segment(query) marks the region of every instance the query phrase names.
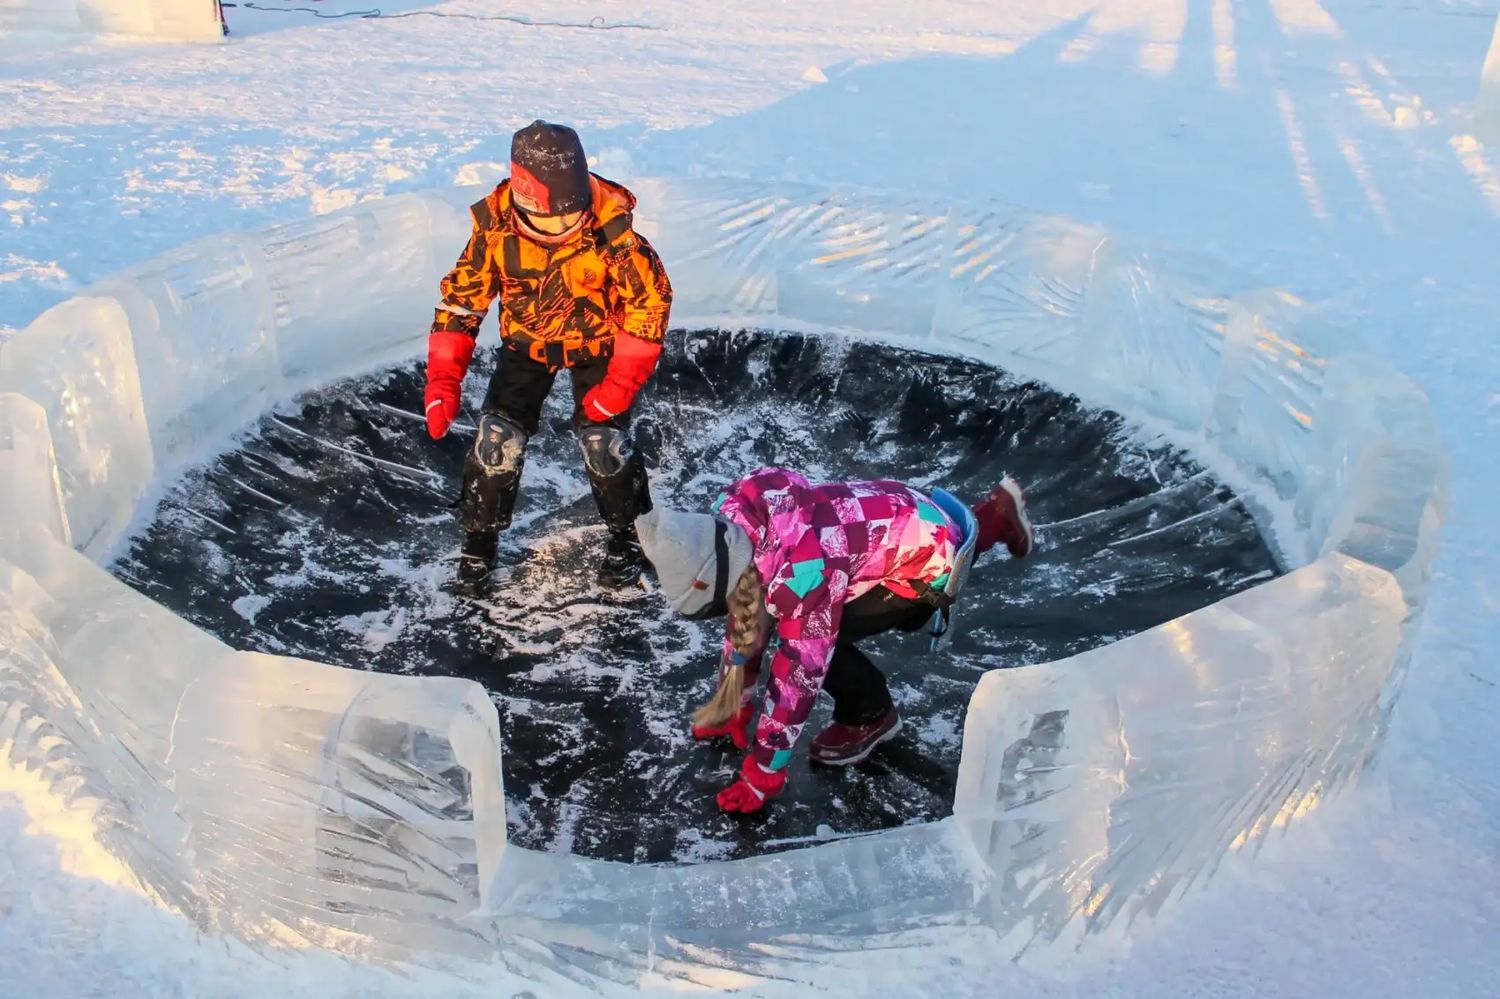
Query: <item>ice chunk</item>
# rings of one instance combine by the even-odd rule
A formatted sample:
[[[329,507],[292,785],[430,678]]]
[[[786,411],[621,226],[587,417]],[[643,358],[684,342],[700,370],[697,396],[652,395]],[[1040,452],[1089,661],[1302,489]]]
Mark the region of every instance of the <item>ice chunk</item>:
[[[45,402],[63,496],[75,544],[88,555],[101,558],[124,533],[154,476],[154,459],[127,317],[117,300],[89,296],[71,299],[45,312],[20,335],[0,347],[0,391],[16,391]]]
[[[462,252],[472,229],[466,213],[437,196],[412,194],[357,206],[345,211],[273,227],[255,237],[271,299],[276,354],[286,391],[302,390],[326,382],[331,372],[350,373],[376,367],[394,358],[419,352],[440,297],[439,281]]]
[[[742,318],[774,316],[777,302],[776,223],[786,199],[768,188],[745,191],[740,181],[707,179],[684,185],[677,182],[647,179],[629,182],[639,202],[635,215],[637,227],[662,257],[674,289],[673,320],[679,324],[688,317],[708,316]]]
[[[196,880],[184,848],[186,827],[165,761],[173,712],[190,676],[227,650],[223,645],[115,579],[68,546],[48,538],[35,538],[8,554],[11,560],[0,565],[0,601],[27,639],[18,645],[9,637],[0,640],[0,648],[23,652],[22,669],[39,699],[19,702],[57,737],[52,744],[32,740],[22,764],[46,769],[61,786],[85,789],[98,811],[94,831],[106,847],[124,860],[140,880],[172,900]]]
[[[819,326],[920,339],[930,338],[939,286],[946,278],[948,214],[928,204],[854,192],[791,189],[788,202],[778,207],[775,219],[777,270],[777,312],[784,318]]]
[[[1407,602],[1415,608],[1422,600],[1435,552],[1438,526],[1446,515],[1448,471],[1426,397],[1417,386],[1379,358],[1351,354],[1330,360],[1325,371],[1322,398],[1308,450],[1308,465],[1295,508],[1317,552],[1339,551],[1392,572],[1400,583]]]
[[[802,959],[816,959],[819,948],[857,946],[854,941],[948,918],[971,907],[976,885],[971,848],[953,822],[947,820],[746,860],[671,867],[615,864],[512,848],[491,900],[495,931],[500,939],[524,938],[577,966],[599,969],[605,977],[635,982],[654,965],[674,968],[687,981],[723,987],[725,974],[762,975],[800,946],[808,948]]]
[[[420,951],[474,953],[478,931],[465,923],[496,876],[504,853],[505,834],[497,717],[481,687],[465,679],[393,677],[250,653],[236,653],[125,585],[59,542],[36,538],[0,567],[0,720],[17,717],[5,698],[15,697],[27,719],[22,764],[48,767],[57,782],[89,787],[101,803],[98,835],[152,890],[205,923],[248,937],[321,944],[396,960]],[[50,743],[31,737],[39,725],[55,733]]]
[[[290,933],[312,942],[348,948],[347,933],[366,939],[361,945],[389,958],[427,950],[472,952],[481,943],[461,921],[474,910],[500,867],[505,838],[497,714],[481,687],[469,680],[380,675],[261,654],[237,653],[206,664],[175,706],[167,765],[190,830],[188,839],[204,902],[215,906],[214,921],[243,933]]]
[[[933,329],[941,349],[956,349],[1002,365],[1022,376],[1053,378],[1064,371],[1078,374],[1081,354],[1081,320],[1097,252],[1108,234],[1102,228],[1003,206],[983,206],[956,212],[950,221],[946,274],[938,290]]]
[[[1113,236],[1098,246],[1084,310],[1077,365],[1100,387],[1093,394],[1124,412],[1166,420],[1183,429],[1196,431],[1207,423],[1219,384],[1221,363],[1230,309],[1231,278],[1221,274],[1205,275],[1201,264],[1165,250],[1137,246]]]
[[[27,543],[41,534],[65,544],[70,542],[70,532],[45,412],[41,406],[26,397],[13,392],[0,392],[0,544],[9,547]]]
[[[972,699],[966,725],[954,814],[994,873],[985,917],[1019,949],[1103,925],[1120,912],[1151,911],[1211,869],[1218,857],[1257,841],[1267,829],[1309,809],[1363,764],[1378,727],[1382,691],[1397,659],[1407,608],[1391,574],[1336,553],[1293,573],[1131,638],[1056,663],[986,673]]]
[[[115,298],[127,314],[153,449],[162,468],[200,455],[205,444],[227,435],[263,411],[280,392],[270,298],[258,253],[249,241],[232,233],[197,242],[129,270],[94,287],[91,294]]]
[[[1272,290],[1236,296],[1231,302],[1219,386],[1208,428],[1210,437],[1252,477],[1270,483],[1283,500],[1291,500],[1298,494],[1307,463],[1307,450],[1321,396],[1328,357],[1359,349],[1351,334],[1331,329],[1311,315],[1305,304],[1289,293]]]

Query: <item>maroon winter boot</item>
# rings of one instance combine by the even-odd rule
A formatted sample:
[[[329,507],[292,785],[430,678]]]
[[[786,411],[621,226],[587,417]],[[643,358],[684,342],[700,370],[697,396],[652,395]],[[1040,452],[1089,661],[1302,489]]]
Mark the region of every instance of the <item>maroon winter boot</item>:
[[[1018,482],[1007,475],[998,486],[982,501],[972,508],[979,526],[979,536],[976,543],[977,553],[983,553],[998,543],[1004,543],[1013,558],[1023,558],[1034,548],[1034,533],[1027,514],[1024,492]]]
[[[830,766],[846,766],[862,761],[881,743],[893,738],[901,730],[902,722],[893,706],[877,721],[862,725],[847,725],[834,722],[817,735],[810,746],[810,762]]]

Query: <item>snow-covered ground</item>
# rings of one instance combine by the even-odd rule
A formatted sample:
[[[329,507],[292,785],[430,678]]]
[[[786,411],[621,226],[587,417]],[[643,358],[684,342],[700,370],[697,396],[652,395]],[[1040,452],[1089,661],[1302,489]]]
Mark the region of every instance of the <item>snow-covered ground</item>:
[[[1250,861],[1240,857],[1159,921],[1110,938],[1056,981],[1039,981],[980,952],[904,950],[894,961],[831,957],[822,983],[831,992],[1081,995],[1495,995],[1500,972],[1500,772],[1493,763],[1500,726],[1500,535],[1491,514],[1500,479],[1500,152],[1470,138],[1470,116],[1500,0],[1052,0],[1005,9],[982,0],[785,5],[569,0],[530,7],[460,0],[377,4],[400,19],[339,19],[229,7],[230,45],[0,35],[0,340],[88,282],[199,236],[330,210],[367,197],[497,176],[511,130],[538,115],[577,124],[604,174],[710,174],[854,184],[946,200],[964,191],[1094,220],[1220,258],[1328,304],[1428,390],[1454,459],[1452,508],[1422,638],[1379,763],[1356,790],[1329,802]],[[314,954],[262,955],[196,934],[142,898],[64,813],[17,774],[0,775],[0,991],[24,995],[434,992],[450,983],[395,977]],[[323,14],[371,9],[345,0],[258,0],[258,7],[313,7]],[[498,972],[485,984],[459,988],[506,995]],[[439,15],[497,15],[587,28]]]

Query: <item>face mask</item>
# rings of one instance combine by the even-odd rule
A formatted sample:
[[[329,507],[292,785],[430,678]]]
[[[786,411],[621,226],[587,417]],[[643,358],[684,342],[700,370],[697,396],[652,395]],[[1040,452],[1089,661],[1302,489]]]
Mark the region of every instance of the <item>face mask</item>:
[[[547,245],[558,245],[571,239],[583,226],[587,217],[587,213],[581,213],[573,225],[558,233],[550,233],[539,228],[533,216],[529,215],[517,206],[513,206],[514,214],[527,234],[529,238]]]

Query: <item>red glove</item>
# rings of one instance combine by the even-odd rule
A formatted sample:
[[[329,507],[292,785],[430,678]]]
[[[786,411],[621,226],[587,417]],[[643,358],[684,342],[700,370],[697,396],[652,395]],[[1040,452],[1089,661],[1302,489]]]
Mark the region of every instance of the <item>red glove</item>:
[[[424,409],[430,436],[434,439],[442,438],[458,415],[461,401],[461,385],[474,351],[476,340],[466,334],[448,331],[436,331],[429,336],[428,349],[427,383],[424,398]]]
[[[740,779],[729,787],[719,792],[715,798],[722,811],[733,813],[751,813],[759,811],[767,800],[779,794],[786,784],[787,778],[785,770],[775,771],[767,770],[757,763],[752,755],[746,755],[742,766]]]
[[[596,422],[604,422],[629,410],[637,394],[655,370],[662,348],[661,343],[644,340],[627,333],[618,333],[615,338],[614,352],[603,380],[584,396],[582,407],[586,417]]]
[[[694,739],[703,740],[729,735],[735,747],[742,750],[748,747],[749,739],[749,731],[754,712],[753,706],[747,705],[720,726],[703,726],[693,725],[691,731]]]

